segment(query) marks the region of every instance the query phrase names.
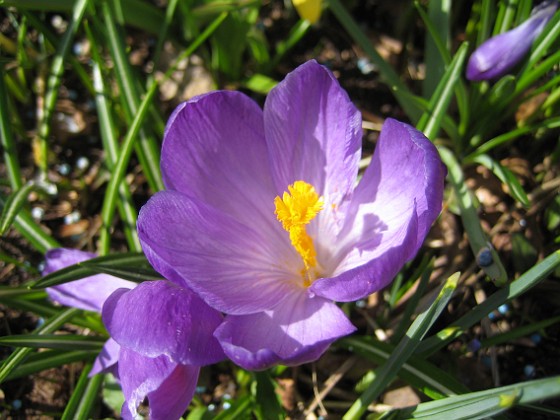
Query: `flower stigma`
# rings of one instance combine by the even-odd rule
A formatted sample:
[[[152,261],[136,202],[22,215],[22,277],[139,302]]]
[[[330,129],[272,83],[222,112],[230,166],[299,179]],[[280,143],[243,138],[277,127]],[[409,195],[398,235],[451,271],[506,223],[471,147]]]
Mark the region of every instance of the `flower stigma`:
[[[313,186],[301,180],[299,180],[288,186],[288,192],[284,192],[282,198],[278,196],[274,199],[275,209],[275,214],[285,230],[289,233],[290,241],[298,253],[302,258],[304,265],[302,272],[305,287],[309,287],[315,278],[317,278],[317,268],[316,253],[312,239],[306,231],[305,226],[310,223],[323,208],[324,202],[322,198],[318,195]]]

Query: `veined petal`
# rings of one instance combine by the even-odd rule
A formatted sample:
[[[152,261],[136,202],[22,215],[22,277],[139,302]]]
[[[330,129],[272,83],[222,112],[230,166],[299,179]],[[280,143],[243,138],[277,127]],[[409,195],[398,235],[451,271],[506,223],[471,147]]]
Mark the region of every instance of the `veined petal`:
[[[64,305],[81,309],[100,312],[104,302],[111,293],[120,288],[124,288],[131,289],[135,287],[136,283],[105,274],[100,274],[45,289],[52,300]],[[58,248],[47,251],[45,258],[45,267],[42,275],[46,275],[71,265],[97,257],[92,253],[72,249]]]
[[[352,191],[357,174],[361,148],[361,115],[330,71],[313,60],[302,65],[292,72],[270,92],[266,100],[264,111],[265,135],[271,159],[272,171],[278,195],[282,194],[289,186],[299,179],[314,186],[320,196],[324,196],[326,201],[325,206],[337,206],[347,194]]]
[[[125,399],[122,411],[123,418],[128,419],[137,418],[137,409],[147,396],[150,412],[148,417],[152,420],[170,420],[179,419],[186,410],[194,394],[200,368],[187,365],[173,363],[165,355],[154,358],[149,358],[141,355],[129,349],[121,348],[119,360],[119,375]]]
[[[339,301],[350,301],[359,299],[387,285],[405,262],[413,258],[422,244],[432,224],[440,212],[443,198],[444,179],[446,171],[433,144],[422,133],[407,125],[388,118],[384,125],[372,161],[355,191],[347,211],[347,222],[337,240],[338,252],[329,271],[332,277],[318,280],[312,285],[312,290],[322,296]]]
[[[91,370],[89,374],[90,377],[96,374],[101,373],[108,373],[106,372],[116,373],[116,365],[118,361],[120,349],[120,345],[111,338],[109,338],[103,347],[101,351],[95,360]]]
[[[166,128],[162,150],[161,167],[163,178],[167,189],[179,191],[228,214],[245,223],[256,227],[260,230],[278,229],[270,215],[274,212],[273,200],[275,196],[264,135],[262,110],[255,102],[242,93],[230,91],[217,91],[197,97],[178,106],[170,118]]]
[[[363,252],[358,248],[354,248],[340,264],[333,277],[317,279],[310,287],[311,292],[323,297],[341,302],[349,302],[361,299],[383,288],[388,285],[408,260],[412,258],[417,251],[415,240],[417,236],[417,217],[413,210],[407,223],[402,225],[400,230],[391,232],[391,237],[383,236],[383,252],[379,254],[375,252]]]
[[[147,357],[156,357],[164,354],[177,363],[197,365],[211,364],[223,359],[224,355],[213,333],[222,320],[221,314],[211,308],[191,291],[167,281],[152,281],[140,283],[134,290],[119,289],[110,296],[103,307],[103,321],[114,340],[121,345]]]
[[[286,365],[296,365],[313,361],[319,358],[333,341],[355,331],[354,327],[339,308],[333,303],[319,297],[311,297],[306,291],[292,294],[273,310],[256,314],[239,316],[228,315],[215,333],[228,357],[243,368],[255,370],[262,370],[279,363]]]
[[[289,238],[279,242],[266,236],[266,232],[260,232],[240,223],[229,215],[179,193],[171,191],[158,192],[141,210],[138,220],[138,233],[147,257],[156,270],[169,279],[182,280],[211,306],[220,311],[232,314],[244,314],[258,312],[272,308],[297,285],[296,278],[299,274],[287,271],[291,261],[299,262],[299,256],[289,242]],[[289,277],[294,276],[292,284]]]
[[[468,80],[478,81],[495,79],[505,74],[519,62],[529,51],[534,41],[542,31],[555,12],[558,6],[558,0],[546,1],[542,3],[534,9],[532,15],[521,25],[511,30],[490,38],[483,43],[473,52],[468,61],[466,75]]]

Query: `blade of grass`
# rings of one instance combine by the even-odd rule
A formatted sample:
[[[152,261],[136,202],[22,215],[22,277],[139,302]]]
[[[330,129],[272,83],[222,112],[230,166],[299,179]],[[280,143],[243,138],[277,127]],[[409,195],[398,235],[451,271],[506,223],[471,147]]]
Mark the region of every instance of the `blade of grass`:
[[[501,305],[522,294],[542,281],[560,265],[560,251],[556,251],[514,281],[500,289],[455,322],[450,326],[442,330],[435,335],[426,339],[420,344],[415,353],[421,357],[427,357],[443,347],[448,343],[459,336],[465,331]]]
[[[391,88],[395,95],[399,103],[412,122],[417,122],[421,114],[419,109],[411,102],[407,100],[406,93],[409,93],[409,89],[401,80],[399,76],[393,69],[381,56],[372,45],[371,42],[363,32],[343,5],[339,0],[328,0],[330,9],[348,33],[360,47],[369,57],[377,67],[382,78]]]
[[[0,64],[0,141],[2,146],[4,162],[6,166],[6,171],[12,190],[16,190],[22,187],[23,184],[20,167],[17,157],[18,156],[12,131],[12,126],[10,117],[11,113],[8,104],[8,94],[5,83],[5,71],[4,66]]]
[[[0,383],[4,382],[6,378],[26,357],[32,350],[32,348],[19,348],[12,353],[4,360],[0,369]],[[46,321],[41,327],[36,330],[36,333],[41,335],[52,333],[65,323],[67,322],[80,311],[77,309],[73,308],[71,309],[67,309],[56,316]]]
[[[98,405],[97,401],[99,397],[99,393],[104,380],[104,375],[95,375],[89,379],[84,393],[81,398],[77,408],[72,418],[78,419],[82,419],[91,418],[91,411]]]
[[[48,249],[60,247],[57,241],[44,231],[41,228],[32,218],[26,210],[21,210],[19,214],[17,214],[14,221],[14,225],[19,232],[25,237],[36,250],[44,254]],[[0,207],[4,207],[6,200],[0,195]]]
[[[511,171],[494,160],[484,153],[483,155],[478,155],[474,160],[475,162],[480,164],[491,170],[498,179],[508,187],[509,193],[512,197],[525,207],[528,207],[530,203],[528,197],[519,181]]]
[[[131,126],[135,121],[139,122],[138,115],[140,104],[141,103],[131,66],[128,60],[123,37],[118,30],[111,4],[115,7],[118,7],[112,2],[103,2],[101,6],[102,10],[102,15],[104,19],[103,23],[98,23],[97,26],[100,31],[106,31],[109,49],[115,65],[115,74],[123,100],[125,114]],[[148,135],[144,130],[139,131],[139,138],[136,143],[135,150],[149,185],[152,191],[158,191],[164,188],[159,169],[159,149],[157,143],[153,137]],[[148,92],[145,96],[144,101],[146,107],[145,99],[150,96],[154,96],[154,91],[151,95]],[[121,150],[121,155],[125,148],[124,145]],[[155,87],[152,82],[153,89]]]
[[[458,381],[455,377],[431,363],[416,357],[412,356],[405,362],[397,373],[399,377],[409,384],[420,390],[427,389],[434,391],[443,396],[467,393],[471,391],[465,385]],[[343,347],[354,353],[359,355],[379,365],[386,363],[396,350],[396,346],[386,343],[380,342],[371,337],[349,336],[351,337],[345,337],[336,342],[336,347]]]
[[[47,350],[29,355],[25,362],[21,364],[16,368],[7,376],[6,381],[23,377],[52,368],[79,361],[91,361],[97,356],[98,352],[96,351],[71,351]]]
[[[448,51],[450,43],[450,24],[451,0],[438,0],[428,2],[428,15],[424,21],[429,23],[431,30],[426,31],[424,53],[425,51],[426,76],[423,83],[423,96],[426,98],[431,98],[445,71],[445,67],[450,62],[446,60],[446,56],[440,51]],[[421,8],[416,0],[415,5],[417,9]]]
[[[560,322],[560,316],[528,324],[514,329],[501,334],[492,336],[482,340],[480,344],[482,349],[508,342],[528,335],[537,331],[542,330],[550,326]]]
[[[491,264],[481,267],[489,277],[490,277],[499,285],[504,284],[507,280],[507,275],[504,267],[499,258],[497,253],[490,244],[483,230],[475,208],[471,193],[466,184],[462,169],[451,151],[443,147],[439,147],[439,152],[443,162],[445,163],[448,169],[448,178],[455,192],[461,213],[461,217],[472,251],[476,257],[481,252],[489,251],[492,256],[492,260]]]
[[[74,388],[71,396],[67,404],[61,417],[61,420],[67,420],[79,418],[88,418],[86,417],[76,417],[75,413],[78,406],[90,381],[89,374],[91,370],[93,363],[89,362],[84,365],[81,373],[77,383]]]
[[[463,43],[455,55],[437,87],[431,99],[428,111],[424,113],[417,124],[417,128],[424,133],[427,137],[433,141],[437,135],[440,129],[443,117],[446,113],[447,108],[452,98],[457,83],[460,79],[463,68],[463,64],[466,58],[468,47],[468,43]]]
[[[87,336],[67,334],[63,335],[59,334],[45,334],[41,335],[33,334],[23,334],[21,335],[13,335],[0,337],[0,345],[16,347],[44,348],[79,351],[78,350],[100,351],[107,339],[102,337]]]
[[[430,98],[437,86],[436,80],[440,80],[443,75],[446,67],[453,61],[449,51],[449,40],[444,41],[441,37],[436,25],[434,25],[432,21],[426,13],[418,1],[415,1],[414,4],[428,31],[431,41],[437,49],[442,61],[442,70],[437,79],[433,77],[433,86],[430,90]],[[466,130],[470,115],[467,91],[463,80],[459,77],[455,90],[455,95],[457,102],[458,109],[460,117],[459,132],[464,134]],[[431,73],[427,71],[426,74]]]
[[[65,33],[52,60],[50,73],[47,84],[47,88],[38,129],[38,138],[40,146],[41,154],[39,161],[40,168],[45,178],[48,162],[48,138],[50,134],[51,126],[51,119],[56,103],[58,97],[58,93],[64,68],[64,64],[72,42],[88,5],[89,0],[76,0],[72,13],[72,16]]]
[[[423,403],[416,406],[393,411],[386,415],[392,419],[399,419],[424,418],[432,420],[465,419],[485,419],[503,412],[519,404],[530,403],[560,395],[560,375],[549,378],[519,383],[492,389],[454,396],[434,401]]]
[[[0,235],[3,235],[9,228],[18,214],[26,203],[29,193],[38,187],[33,183],[31,182],[13,191],[8,198],[3,206],[2,213],[0,217]]]
[[[439,294],[429,308],[418,316],[412,324],[403,338],[398,344],[388,360],[376,372],[376,376],[374,380],[366,390],[354,403],[342,419],[347,420],[359,419],[367,409],[367,408],[393,380],[403,365],[413,353],[424,336],[446,306],[456,288],[459,277],[459,273],[455,273],[446,281]]]
[[[99,121],[100,132],[107,160],[106,161],[108,169],[113,172],[115,163],[118,158],[119,148],[114,128],[115,126],[107,99],[108,96],[101,70],[101,60],[96,40],[87,24],[85,26],[87,36],[91,44],[92,60],[92,70],[94,83],[96,108]],[[118,190],[119,197],[117,201],[117,205],[124,227],[124,231],[130,250],[134,252],[141,252],[141,247],[136,228],[137,212],[132,200],[131,192],[126,182],[122,181],[119,185]],[[100,243],[98,250],[100,255],[106,255],[109,251],[109,243],[107,241]]]

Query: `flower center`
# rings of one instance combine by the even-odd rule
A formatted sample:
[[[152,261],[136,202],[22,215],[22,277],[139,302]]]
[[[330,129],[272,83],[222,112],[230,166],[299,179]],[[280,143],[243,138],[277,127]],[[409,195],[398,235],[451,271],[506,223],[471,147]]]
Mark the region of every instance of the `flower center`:
[[[275,209],[275,214],[285,230],[289,233],[290,240],[295,249],[302,258],[304,265],[302,272],[304,280],[304,286],[308,288],[317,275],[317,267],[316,254],[312,239],[306,232],[305,225],[309,224],[323,208],[324,203],[322,198],[318,195],[313,186],[303,181],[299,180],[288,186],[288,192],[284,192],[282,198],[278,196],[274,199]]]

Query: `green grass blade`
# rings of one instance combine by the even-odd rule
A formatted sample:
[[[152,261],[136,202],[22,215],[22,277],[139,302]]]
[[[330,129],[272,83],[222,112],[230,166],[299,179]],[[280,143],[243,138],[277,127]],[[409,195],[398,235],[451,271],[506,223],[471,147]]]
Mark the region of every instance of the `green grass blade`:
[[[509,193],[513,198],[526,207],[530,205],[529,199],[519,181],[511,171],[494,160],[488,155],[484,154],[476,157],[474,161],[486,167],[493,172],[499,180],[508,186]]]
[[[102,140],[106,153],[108,169],[112,171],[118,158],[119,148],[117,139],[115,133],[116,130],[109,104],[107,99],[108,95],[101,70],[102,63],[95,38],[91,32],[88,25],[85,25],[86,33],[91,44],[92,58],[93,63],[92,68],[95,92],[95,98],[97,113],[99,120],[100,132]],[[130,250],[134,252],[141,252],[141,247],[136,228],[137,215],[137,211],[133,203],[130,191],[126,182],[120,182],[118,189],[119,198],[117,201],[117,205],[124,227],[124,231]],[[100,244],[98,252],[103,255],[109,252],[109,243],[107,241]]]
[[[86,388],[84,394],[81,396],[80,401],[73,417],[73,418],[78,419],[82,419],[91,418],[91,411],[97,406],[101,388],[104,380],[104,375],[96,375],[88,380]]]
[[[445,283],[439,294],[429,308],[418,316],[412,324],[404,337],[398,344],[388,360],[376,372],[376,376],[374,380],[362,395],[354,403],[342,419],[347,420],[359,419],[366,410],[369,404],[373,402],[392,381],[395,377],[402,366],[409,358],[415,350],[424,336],[446,306],[456,288],[459,277],[459,273],[455,273]]]
[[[15,216],[14,225],[19,232],[23,235],[38,252],[45,253],[48,249],[60,247],[57,241],[44,231],[33,219],[26,210],[22,210]],[[0,195],[0,207],[4,207],[6,202],[7,201]]]
[[[89,373],[92,367],[92,363],[88,361],[84,366],[81,374],[75,386],[71,396],[67,404],[61,417],[61,420],[68,420],[76,418],[85,418],[83,417],[76,417],[75,414],[76,410],[91,379],[89,377]]]
[[[518,128],[497,136],[489,140],[482,144],[473,152],[464,159],[464,163],[466,164],[474,162],[476,157],[482,154],[487,153],[491,150],[508,142],[517,139],[523,135],[537,131],[544,128],[553,129],[560,127],[560,117],[555,117],[543,121],[540,123],[530,126],[525,126]]]
[[[47,83],[47,87],[42,114],[39,124],[38,131],[38,136],[40,144],[41,154],[39,162],[41,171],[45,172],[47,169],[48,148],[47,141],[50,134],[51,122],[51,118],[55,108],[64,68],[64,63],[68,54],[72,42],[88,5],[89,0],[76,0],[72,13],[72,18],[53,58],[49,77]]]
[[[446,65],[449,63],[446,56],[442,51],[448,51],[450,43],[450,24],[451,0],[437,0],[428,2],[428,14],[427,19],[423,19],[425,23],[429,21],[429,29],[425,37],[425,53],[426,75],[423,84],[423,96],[427,98],[431,97],[444,74]],[[420,9],[419,5],[415,1],[415,6]]]
[[[444,399],[422,403],[417,406],[391,412],[386,416],[392,419],[427,419],[434,420],[485,419],[503,412],[517,405],[534,402],[560,395],[560,375],[549,378],[524,382],[483,391],[449,397]]]
[[[453,376],[431,363],[416,357],[412,356],[404,363],[398,373],[399,377],[409,384],[422,391],[429,390],[444,396],[466,393],[471,391]],[[344,347],[350,351],[363,357],[379,365],[387,362],[387,361],[395,351],[395,346],[388,343],[380,342],[371,337],[358,337],[350,336],[342,339],[336,342],[336,347]]]
[[[114,14],[108,2],[101,4],[104,21],[96,24],[100,31],[106,32],[110,52],[115,64],[114,72],[122,95],[124,109],[126,118],[130,124],[136,119],[140,104],[140,96],[138,92],[131,66],[128,60],[124,40],[117,27]],[[135,150],[149,185],[154,192],[163,189],[163,184],[159,170],[159,148],[155,139],[142,130],[136,145]]]
[[[27,376],[52,368],[58,367],[62,365],[80,361],[92,361],[97,355],[99,351],[73,351],[47,350],[30,354],[26,361],[17,367],[7,376],[6,381],[15,379]]]
[[[489,265],[482,268],[486,274],[499,284],[504,284],[507,280],[507,275],[504,267],[499,258],[497,253],[490,244],[481,226],[471,193],[466,184],[462,169],[451,151],[445,148],[441,147],[439,151],[441,157],[448,169],[448,178],[456,194],[458,203],[461,211],[461,217],[472,251],[476,257],[481,252],[491,251],[493,262]]]
[[[135,146],[138,135],[148,113],[149,108],[157,90],[157,83],[153,82],[139,108],[123,142],[120,154],[114,168],[113,173],[105,194],[101,216],[103,224],[100,237],[101,249],[108,250],[109,248],[110,235],[113,218],[118,199],[118,190],[123,181],[129,161]]]
[[[330,9],[348,33],[363,50],[377,67],[383,80],[389,85],[394,93],[397,100],[413,123],[417,121],[421,114],[419,109],[411,102],[407,100],[406,93],[409,93],[409,89],[401,80],[399,76],[393,69],[380,55],[371,44],[371,42],[362,31],[343,5],[339,0],[328,0]]]
[[[533,322],[529,324],[514,329],[501,334],[495,335],[482,340],[480,344],[482,348],[485,348],[505,343],[528,335],[540,330],[542,330],[550,326],[560,322],[560,316],[555,317],[537,322]]]
[[[33,183],[29,183],[12,192],[4,204],[0,218],[0,235],[4,235],[14,221],[16,217],[27,202],[27,198],[30,192],[36,189],[37,186]]]
[[[443,76],[434,93],[431,99],[428,111],[424,113],[417,124],[417,128],[425,134],[429,139],[434,140],[439,131],[443,117],[446,113],[447,108],[453,96],[457,82],[459,81],[463,70],[463,64],[467,56],[468,44],[464,42],[455,55],[451,63]]]
[[[0,64],[0,140],[3,150],[2,152],[7,174],[12,190],[18,190],[23,184],[19,162],[17,158],[17,152],[12,131],[12,125],[10,117],[11,114],[8,103],[8,94],[4,78],[5,78],[5,71],[4,66]]]
[[[57,334],[45,334],[41,335],[33,334],[23,334],[21,335],[13,335],[0,337],[0,345],[18,347],[43,348],[66,350],[79,350],[100,351],[107,338],[99,337],[87,336],[67,334],[63,335]]]
[[[256,386],[256,395],[255,397],[258,407],[257,411],[259,412],[260,418],[268,420],[281,420],[286,418],[286,414],[281,405],[275,390],[276,383],[267,370],[263,372],[255,372]]]
[[[8,375],[22,362],[33,349],[26,347],[17,349],[4,360],[0,369],[0,383],[4,382]],[[65,323],[67,322],[79,312],[79,309],[72,308],[64,311],[52,318],[46,321],[41,327],[36,330],[37,334],[48,334],[52,333]]]
[[[415,353],[422,357],[426,357],[443,347],[448,343],[459,336],[470,327],[478,322],[501,305],[514,298],[524,293],[544,279],[558,267],[560,266],[560,251],[556,251],[526,272],[516,280],[505,286],[490,296],[482,303],[476,306],[469,312],[451,325],[433,336],[428,338],[422,342]]]
[[[30,286],[32,288],[41,288],[50,287],[91,276],[96,274],[103,273],[114,275],[118,274],[123,278],[135,281],[157,278],[161,277],[153,270],[143,254],[139,253],[114,253],[110,255],[98,257],[69,266],[49,274],[41,278]]]

